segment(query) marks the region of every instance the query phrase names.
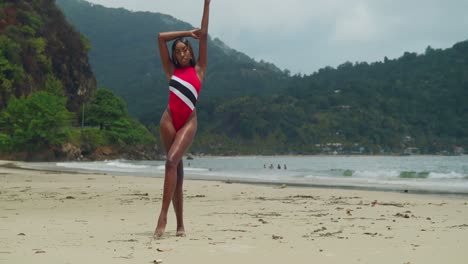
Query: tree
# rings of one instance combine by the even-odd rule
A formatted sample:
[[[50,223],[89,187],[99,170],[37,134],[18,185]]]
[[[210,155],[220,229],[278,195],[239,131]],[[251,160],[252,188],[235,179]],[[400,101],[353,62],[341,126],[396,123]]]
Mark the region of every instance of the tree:
[[[10,135],[9,139],[5,136],[0,136],[4,145],[8,144],[13,150],[33,150],[46,146],[62,144],[68,137],[71,125],[72,115],[65,107],[66,101],[65,97],[60,97],[41,91],[19,99],[14,98],[9,101],[7,106],[0,114],[0,123],[3,129],[4,135]]]
[[[149,145],[154,145],[156,141],[149,131],[144,126],[130,118],[125,101],[121,98],[117,96],[109,89],[99,89],[95,98],[92,102],[86,119],[89,125],[99,125],[101,133],[110,140],[108,141],[118,145],[125,145],[129,146],[151,144]]]
[[[109,89],[102,88],[98,89],[96,97],[91,104],[89,108],[87,117],[86,118],[86,122],[91,125],[99,125],[101,130],[105,129],[109,130],[112,123],[124,117],[127,117],[128,115],[126,104],[123,99],[117,96]]]

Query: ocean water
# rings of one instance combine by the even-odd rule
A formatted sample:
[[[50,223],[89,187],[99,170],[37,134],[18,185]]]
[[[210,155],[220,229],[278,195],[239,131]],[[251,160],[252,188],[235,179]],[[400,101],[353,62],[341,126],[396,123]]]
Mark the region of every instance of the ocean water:
[[[225,157],[196,157],[192,160],[188,160],[184,157],[185,178],[194,179],[223,180],[251,182],[320,186],[347,188],[375,189],[380,190],[436,193],[459,194],[468,194],[468,156],[463,156],[247,156]],[[109,161],[83,162],[64,162],[32,165],[65,170],[102,172],[111,172],[115,174],[155,177],[164,177],[164,161],[145,161],[111,160]]]

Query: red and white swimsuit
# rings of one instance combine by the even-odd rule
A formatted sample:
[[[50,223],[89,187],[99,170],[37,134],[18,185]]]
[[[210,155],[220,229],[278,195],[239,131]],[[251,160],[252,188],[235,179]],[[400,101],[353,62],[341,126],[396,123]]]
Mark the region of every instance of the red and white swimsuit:
[[[195,108],[198,96],[201,89],[201,83],[194,67],[187,67],[183,68],[175,68],[173,75],[169,83],[169,88],[170,92],[169,97],[169,108],[175,129],[178,131],[185,123]]]

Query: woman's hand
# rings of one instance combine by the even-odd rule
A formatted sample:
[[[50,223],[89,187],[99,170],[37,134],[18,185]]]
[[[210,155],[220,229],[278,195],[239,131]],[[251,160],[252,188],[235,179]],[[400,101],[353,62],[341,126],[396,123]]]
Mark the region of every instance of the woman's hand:
[[[199,39],[201,34],[201,29],[192,29],[194,30],[190,30],[190,37],[194,38],[195,39]]]

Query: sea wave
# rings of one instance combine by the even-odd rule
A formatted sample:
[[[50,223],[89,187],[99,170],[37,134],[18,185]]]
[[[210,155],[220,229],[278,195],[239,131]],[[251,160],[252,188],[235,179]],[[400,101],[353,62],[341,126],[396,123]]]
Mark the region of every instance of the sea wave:
[[[204,168],[202,168],[188,167],[184,166],[184,171],[187,172],[206,172],[211,170]],[[165,169],[165,165],[157,165],[159,166],[155,166],[155,169],[160,171],[164,171]]]
[[[468,175],[466,175],[452,171],[450,172],[442,173],[434,172],[430,172],[429,174],[429,178],[438,179],[467,179]]]
[[[151,167],[147,165],[141,165],[129,163],[124,161],[116,160],[111,161],[87,162],[62,162],[56,163],[56,166],[60,167],[76,169],[90,170],[105,171],[118,171],[131,172],[135,170],[143,170]]]
[[[164,172],[165,168],[165,164],[136,164],[132,161],[120,160],[114,160],[110,161],[83,162],[62,162],[56,163],[56,166],[71,169],[86,170],[99,171],[122,172],[133,172],[137,173],[150,174],[155,171],[160,172]],[[184,171],[188,173],[202,173],[211,171],[210,169],[194,167],[184,167]]]
[[[400,173],[398,170],[355,170],[357,171],[350,170],[346,170],[343,172],[347,174],[342,176],[347,176],[363,178],[394,178],[399,177]]]
[[[448,172],[419,171],[415,171],[383,170],[353,170],[347,169],[345,170],[340,170],[338,176],[354,177],[365,178],[390,178],[413,179],[467,179],[468,175],[452,171]]]
[[[116,160],[118,161],[109,161],[105,163],[108,166],[120,168],[127,168],[142,169],[150,167],[151,166],[143,165],[139,165],[128,163],[123,162]]]

